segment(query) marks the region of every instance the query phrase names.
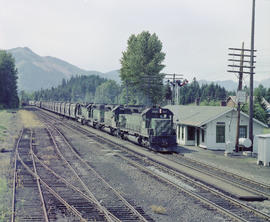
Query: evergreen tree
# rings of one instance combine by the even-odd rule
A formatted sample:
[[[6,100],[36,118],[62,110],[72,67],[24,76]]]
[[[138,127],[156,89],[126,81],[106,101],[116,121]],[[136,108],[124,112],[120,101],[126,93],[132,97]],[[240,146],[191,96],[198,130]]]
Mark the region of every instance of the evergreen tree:
[[[172,99],[172,91],[170,85],[168,84],[170,83],[166,84],[165,91],[165,98],[167,101],[171,101]]]
[[[77,77],[72,76],[70,80],[62,80],[62,84],[57,87],[53,87],[49,89],[44,90],[42,89],[33,93],[32,98],[35,100],[51,101],[76,102],[82,102],[87,103],[97,101],[101,102],[102,98],[105,103],[114,103],[117,97],[121,90],[119,85],[114,81],[101,78],[98,76],[93,75],[89,76],[75,76]]]
[[[97,87],[96,91],[95,102],[98,103],[114,104],[118,103],[118,99],[119,91],[120,88],[115,81],[111,80],[108,80]]]
[[[15,61],[11,54],[3,50],[0,50],[0,107],[7,108],[17,108],[19,105],[19,100],[17,90],[17,70],[15,67]]]

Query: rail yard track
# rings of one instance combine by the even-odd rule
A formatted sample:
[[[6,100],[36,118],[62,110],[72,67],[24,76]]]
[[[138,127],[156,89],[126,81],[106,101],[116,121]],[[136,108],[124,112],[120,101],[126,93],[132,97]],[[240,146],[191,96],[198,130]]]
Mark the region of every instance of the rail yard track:
[[[75,132],[79,132],[88,137],[94,138],[100,145],[107,143],[112,144],[112,149],[122,152],[117,152],[117,156],[121,158],[145,172],[157,178],[164,183],[169,184],[175,188],[180,190],[185,193],[200,201],[200,203],[208,207],[212,210],[215,210],[225,215],[233,220],[240,221],[270,221],[270,216],[260,212],[257,210],[236,199],[224,194],[219,191],[193,179],[184,174],[173,169],[167,166],[165,166],[151,159],[152,158],[134,152],[134,150],[130,150],[125,146],[104,138],[79,126],[78,124],[69,122],[68,124],[62,122],[60,123],[58,118],[46,116],[51,119],[59,126],[67,127]],[[268,189],[264,184],[263,189],[262,193],[267,194]]]
[[[113,189],[92,169],[88,168],[87,170],[91,170],[91,175],[80,167],[73,168],[70,162],[78,164],[74,159],[74,154],[63,150],[64,149],[65,139],[58,134],[55,128],[48,126],[43,134],[49,135],[55,149],[49,149],[49,153],[39,152],[33,142],[33,133],[31,129],[23,129],[22,133],[17,144],[15,153],[13,203],[12,209],[13,209],[11,221],[55,221],[61,217],[72,217],[72,221],[143,221],[152,220],[142,211],[140,212],[128,203],[117,191]],[[98,183],[99,190],[94,194],[89,190],[87,185]],[[103,199],[102,206],[96,198],[98,195]],[[67,156],[63,156],[63,151]],[[81,172],[77,171],[81,168]],[[87,180],[86,184],[83,180]],[[96,180],[94,182],[88,180]]]
[[[39,160],[32,150],[32,139],[33,132],[29,129],[23,129],[21,136],[17,144],[14,177],[13,206],[12,211],[12,217],[11,221],[56,221],[62,217],[72,217],[72,221],[86,221],[90,220],[103,221],[107,220],[104,213],[93,201],[68,182]]]

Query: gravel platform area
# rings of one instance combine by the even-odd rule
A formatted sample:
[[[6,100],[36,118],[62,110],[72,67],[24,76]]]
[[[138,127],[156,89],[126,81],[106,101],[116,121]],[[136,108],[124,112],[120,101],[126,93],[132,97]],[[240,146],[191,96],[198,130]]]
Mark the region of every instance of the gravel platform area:
[[[117,156],[117,152],[113,152],[108,145],[101,145],[94,142],[89,138],[64,130],[65,134],[70,140],[77,150],[88,163],[97,170],[108,183],[119,191],[130,203],[135,204],[137,208],[142,208],[146,214],[156,221],[227,221],[229,220],[217,212],[203,206],[192,198],[180,192],[176,191],[171,187],[164,184],[158,180],[142,172]],[[95,189],[94,185],[91,189]]]
[[[185,156],[203,163],[211,165],[229,172],[240,175],[240,176],[248,178],[264,184],[270,184],[270,167],[266,167],[257,165],[257,157],[249,157],[245,156],[240,152],[239,154],[231,156],[224,156],[224,151],[216,151],[208,150],[193,146],[185,146],[183,147],[178,147],[179,153]]]
[[[181,147],[178,147],[178,152],[183,155],[187,157],[221,169],[253,180],[261,183],[270,185],[270,167],[266,167],[257,165],[257,157],[251,157],[245,156],[240,152],[239,154],[231,156],[224,156],[224,151],[217,151],[207,150],[199,147],[191,146],[185,146]],[[247,204],[267,214],[270,214],[270,199],[262,202],[248,202]]]

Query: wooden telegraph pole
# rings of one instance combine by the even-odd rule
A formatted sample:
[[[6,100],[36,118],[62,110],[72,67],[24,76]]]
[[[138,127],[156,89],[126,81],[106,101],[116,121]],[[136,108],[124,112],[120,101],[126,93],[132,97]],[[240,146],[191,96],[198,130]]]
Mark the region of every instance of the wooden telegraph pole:
[[[240,118],[240,106],[239,95],[236,96],[238,96],[237,101],[237,125],[236,136],[236,140],[235,151],[238,152],[239,150],[239,134]],[[240,63],[239,80],[238,91],[239,93],[242,89],[242,85],[243,73],[244,50],[244,43],[243,41],[242,46],[241,56]]]
[[[255,57],[253,53],[253,55],[251,55],[251,52],[257,51],[255,50],[244,49],[244,42],[242,43],[242,47],[241,49],[237,48],[229,48],[229,50],[237,51],[241,51],[241,54],[237,53],[229,53],[230,56],[233,56],[233,58],[228,60],[229,61],[234,63],[231,65],[227,65],[230,67],[240,69],[238,70],[228,70],[228,72],[239,73],[239,82],[237,94],[237,121],[236,138],[235,151],[238,152],[239,150],[239,136],[240,116],[240,102],[246,102],[243,100],[244,101],[239,101],[242,88],[242,84],[243,74],[252,74],[251,69],[254,66],[248,65],[251,63],[250,62],[247,58],[247,60],[244,59],[248,57],[248,58],[252,56]],[[234,56],[235,57],[240,57],[240,59],[234,59]],[[250,71],[244,71],[244,69],[250,69]],[[246,65],[244,64],[249,63]],[[247,54],[244,53],[247,52]],[[250,54],[250,55],[248,54],[249,52]],[[252,147],[251,150],[252,152]]]

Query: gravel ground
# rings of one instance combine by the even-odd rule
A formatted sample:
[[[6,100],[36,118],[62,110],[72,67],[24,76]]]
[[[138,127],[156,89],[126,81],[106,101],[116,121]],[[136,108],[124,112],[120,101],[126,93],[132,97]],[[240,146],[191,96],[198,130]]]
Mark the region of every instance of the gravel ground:
[[[240,154],[236,156],[227,156],[229,157],[224,156],[224,151],[216,151],[206,150],[198,147],[190,146],[186,146],[182,147],[179,147],[179,152],[185,156],[204,163],[217,167],[226,171],[234,173],[253,180],[257,181],[261,183],[268,184],[270,185],[270,167],[266,167],[257,165],[257,158],[244,156]]]
[[[257,165],[257,157],[248,157],[241,154],[233,156],[227,156],[229,157],[224,156],[224,151],[216,151],[206,150],[198,147],[190,146],[185,146],[183,147],[179,147],[179,152],[185,156],[193,159],[219,168],[232,173],[240,175],[240,176],[248,178],[258,182],[270,185],[270,167],[266,167]],[[270,199],[262,202],[248,202],[247,204],[252,206],[267,214],[270,214]]]
[[[116,153],[110,150],[110,148],[106,145],[102,146],[93,142],[92,140],[78,134],[76,135],[66,131],[66,135],[70,138],[72,142],[79,152],[89,163],[92,166],[115,188],[126,198],[132,203],[135,203],[137,207],[141,207],[148,215],[156,221],[224,221],[227,219],[213,211],[206,208],[188,196],[175,190],[171,187],[165,185],[156,179],[147,175],[118,157]]]

